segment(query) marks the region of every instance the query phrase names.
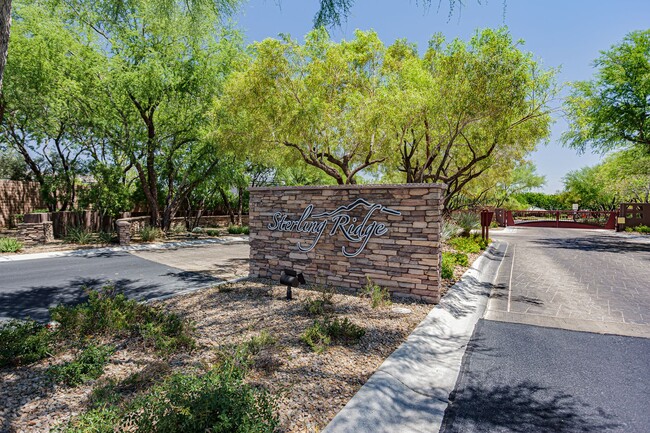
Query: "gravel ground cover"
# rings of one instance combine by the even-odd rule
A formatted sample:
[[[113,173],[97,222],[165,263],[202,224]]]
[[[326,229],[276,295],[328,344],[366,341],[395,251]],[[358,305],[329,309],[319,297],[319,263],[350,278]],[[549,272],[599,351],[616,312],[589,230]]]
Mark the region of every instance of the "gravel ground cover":
[[[414,303],[397,303],[372,309],[369,299],[338,292],[331,296],[332,305],[325,309],[328,315],[342,319],[347,318],[353,323],[364,327],[365,333],[358,343],[350,345],[332,345],[322,354],[315,353],[299,338],[305,329],[322,316],[315,316],[306,309],[307,301],[328,295],[315,290],[293,289],[293,301],[285,300],[286,288],[262,280],[247,280],[163,301],[165,308],[179,313],[194,323],[198,348],[191,353],[176,355],[168,359],[159,358],[151,352],[129,344],[123,344],[112,356],[104,374],[97,380],[73,388],[53,384],[45,373],[48,367],[71,359],[73,354],[67,353],[24,367],[0,370],[0,403],[0,431],[15,432],[37,432],[46,431],[84,411],[92,399],[92,391],[111,381],[119,384],[136,372],[148,378],[145,382],[158,380],[174,371],[201,371],[218,361],[220,350],[249,340],[265,331],[277,341],[259,352],[247,379],[250,383],[265,387],[277,397],[281,432],[316,432],[323,428],[364,383],[387,356],[394,351],[425,316],[432,306]],[[395,307],[407,307],[411,313],[396,312]]]

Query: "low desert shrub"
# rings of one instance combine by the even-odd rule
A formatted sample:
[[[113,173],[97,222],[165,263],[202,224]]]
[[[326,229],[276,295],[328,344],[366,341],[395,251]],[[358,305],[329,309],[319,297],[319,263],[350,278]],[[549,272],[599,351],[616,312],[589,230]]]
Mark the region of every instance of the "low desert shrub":
[[[326,331],[332,340],[342,343],[351,344],[358,342],[365,334],[365,330],[361,327],[353,323],[347,318],[340,320],[338,317],[330,321],[326,321]]]
[[[23,247],[23,243],[14,238],[2,237],[0,239],[0,253],[5,253],[9,252],[12,253],[20,251]]]
[[[191,335],[191,325],[176,314],[167,312],[155,307],[127,299],[124,294],[116,293],[114,287],[108,286],[99,291],[89,291],[87,301],[73,306],[60,305],[51,309],[51,318],[60,324],[58,331],[62,336],[71,340],[81,340],[86,337],[94,335],[117,336],[134,336],[140,338],[145,347],[151,347],[164,354],[177,352],[182,349],[189,350],[194,347],[194,341]]]
[[[60,365],[53,366],[48,369],[48,373],[55,382],[71,386],[76,386],[97,378],[103,374],[104,368],[115,349],[111,345],[100,346],[90,345],[77,355],[74,360]]]
[[[241,350],[250,355],[255,355],[265,348],[275,345],[277,342],[277,338],[273,337],[267,330],[262,330],[259,335],[253,337],[249,340],[242,344]]]
[[[30,320],[24,321],[14,320],[0,325],[0,367],[13,366],[17,366],[32,363],[52,355],[52,347],[54,340],[53,331],[35,321]]]
[[[485,250],[489,245],[492,241],[491,239],[484,239],[478,234],[474,234],[470,237],[479,245],[480,250]]]
[[[219,230],[215,229],[206,229],[205,232],[208,236],[215,237],[221,236]]]
[[[459,225],[450,220],[444,220],[441,227],[440,238],[441,242],[445,242],[454,237],[458,236],[463,230]]]
[[[304,331],[300,338],[305,343],[316,353],[323,353],[332,341],[327,332],[324,322],[316,321]]]
[[[323,353],[330,344],[334,341],[343,344],[353,344],[359,341],[366,332],[363,328],[353,323],[346,318],[342,320],[336,318],[334,319],[326,319],[322,321],[317,320],[309,327],[305,331],[301,336],[301,340],[307,344],[314,352]]]
[[[480,228],[480,218],[478,214],[469,212],[465,212],[457,214],[453,217],[453,221],[462,228],[461,236],[469,236],[471,231],[471,230],[475,230]]]
[[[147,242],[155,241],[157,239],[161,239],[163,236],[163,231],[158,228],[150,226],[145,226],[140,229],[139,234],[142,241]]]
[[[367,278],[367,283],[365,287],[361,291],[361,295],[370,299],[371,305],[373,309],[378,307],[391,305],[390,292],[386,288],[382,288],[376,284],[372,282],[371,278]]]
[[[96,234],[100,243],[107,244],[113,243],[116,239],[116,233],[111,231],[107,232],[101,231]]]
[[[243,234],[247,235],[251,232],[250,231],[248,226],[244,226],[230,225],[227,230],[229,234]]]
[[[452,279],[454,275],[455,263],[452,256],[451,258],[448,253],[442,253],[441,272],[441,277],[445,279]]]
[[[71,243],[83,245],[92,243],[93,239],[93,235],[91,231],[86,229],[82,227],[68,226],[66,230],[66,234],[64,238],[65,241]]]
[[[324,288],[318,289],[319,296],[315,298],[311,298],[306,299],[305,304],[305,309],[312,315],[322,315],[331,310],[333,305],[333,297],[335,293],[333,289],[326,287],[322,287]]]
[[[465,267],[469,266],[469,262],[468,255],[464,253],[462,253],[444,252],[442,257],[447,256],[449,260],[455,264]]]
[[[481,251],[481,247],[475,238],[469,237],[457,237],[449,240],[448,244],[457,251],[467,253],[477,253]]]
[[[180,432],[188,433],[219,432],[246,433],[272,433],[278,427],[277,404],[273,397],[263,388],[245,383],[244,379],[247,372],[247,364],[236,358],[226,358],[219,366],[203,374],[193,373],[179,373],[173,375],[127,402],[120,404],[106,404],[77,416],[56,430],[63,433],[104,432],[123,431],[125,426],[129,426],[128,431],[165,433]]]

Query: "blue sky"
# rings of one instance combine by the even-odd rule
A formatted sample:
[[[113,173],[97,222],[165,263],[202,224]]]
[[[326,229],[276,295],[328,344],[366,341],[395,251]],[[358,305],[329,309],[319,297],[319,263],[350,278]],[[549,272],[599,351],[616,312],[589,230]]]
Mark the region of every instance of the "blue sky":
[[[438,11],[438,0],[432,0],[430,8],[423,7],[423,1],[405,0],[356,0],[348,20],[338,29],[329,30],[335,40],[352,38],[355,29],[374,29],[387,46],[400,37],[416,43],[421,51],[425,49],[432,34],[442,32],[449,40],[457,37],[466,40],[479,28],[507,26],[514,39],[522,39],[525,43],[522,49],[530,52],[547,67],[560,67],[558,83],[591,79],[594,73],[593,62],[600,52],[621,41],[626,34],[635,30],[644,30],[650,27],[650,0],[506,0],[505,4],[500,0],[481,0],[464,0],[465,5],[449,19],[448,0],[443,0]],[[247,0],[236,19],[248,42],[256,41],[286,33],[299,40],[311,29],[313,17],[318,8],[317,0]],[[547,183],[543,190],[550,193],[562,189],[562,177],[569,171],[598,163],[600,156],[589,152],[579,156],[574,150],[563,148],[558,139],[567,126],[559,110],[554,116],[556,121],[552,128],[552,135],[548,144],[541,144],[530,159],[537,165],[538,173],[546,175]],[[562,105],[559,99],[553,105],[558,108]]]

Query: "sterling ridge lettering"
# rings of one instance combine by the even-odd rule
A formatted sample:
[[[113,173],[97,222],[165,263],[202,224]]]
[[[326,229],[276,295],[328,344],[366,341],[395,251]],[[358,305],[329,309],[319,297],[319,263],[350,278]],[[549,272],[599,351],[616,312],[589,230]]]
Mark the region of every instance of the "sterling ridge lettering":
[[[314,206],[310,204],[304,210],[301,216],[296,220],[291,220],[286,213],[276,212],[273,216],[273,221],[266,227],[272,231],[303,233],[316,236],[308,246],[298,243],[298,249],[303,252],[311,251],[317,244],[325,232],[329,229],[328,235],[333,236],[341,232],[349,242],[357,244],[356,249],[351,251],[343,245],[342,252],[346,257],[355,257],[363,251],[370,240],[376,236],[381,236],[387,233],[388,229],[384,223],[371,220],[377,212],[392,215],[401,215],[401,212],[386,207],[380,204],[372,204],[363,199],[359,199],[347,206],[342,206],[333,211],[313,214]],[[349,212],[361,206],[365,207],[366,213],[364,217],[352,217]]]

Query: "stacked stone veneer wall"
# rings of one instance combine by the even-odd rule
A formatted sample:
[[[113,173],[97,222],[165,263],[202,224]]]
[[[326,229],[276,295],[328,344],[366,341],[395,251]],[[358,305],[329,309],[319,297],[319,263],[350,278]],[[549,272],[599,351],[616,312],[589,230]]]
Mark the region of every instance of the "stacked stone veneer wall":
[[[12,215],[29,213],[35,209],[45,208],[46,206],[41,197],[40,190],[40,185],[36,182],[24,182],[18,181],[0,180],[0,227],[6,227],[12,225]]]
[[[250,276],[279,280],[282,269],[289,268],[302,272],[308,282],[357,289],[365,287],[368,277],[375,283],[390,290],[394,295],[414,298],[429,302],[438,302],[440,298],[440,247],[439,236],[442,219],[444,185],[409,184],[405,185],[382,185],[307,187],[250,188]],[[348,206],[362,199],[371,205],[378,204],[387,207],[388,211],[375,210],[368,219],[363,231],[373,222],[385,225],[386,233],[370,237],[365,248],[356,257],[346,257],[343,252],[344,247],[349,255],[355,253],[360,244],[347,239],[340,228],[330,236],[336,222],[330,219],[321,237],[312,250],[304,252],[299,249],[298,244],[305,248],[310,246],[317,235],[292,231],[288,220],[298,221],[308,205],[313,205],[312,215],[334,211],[342,206]],[[348,214],[351,222],[362,223],[369,212],[369,207],[363,204],[351,210],[340,211]],[[313,217],[304,220],[303,228],[307,227],[304,222],[322,221],[328,217]],[[274,230],[278,225],[287,230]],[[398,216],[389,211],[398,211]]]
[[[25,245],[32,245],[43,244],[54,241],[53,225],[51,221],[44,221],[46,222],[34,223],[21,223],[17,224],[17,233],[16,238]]]

